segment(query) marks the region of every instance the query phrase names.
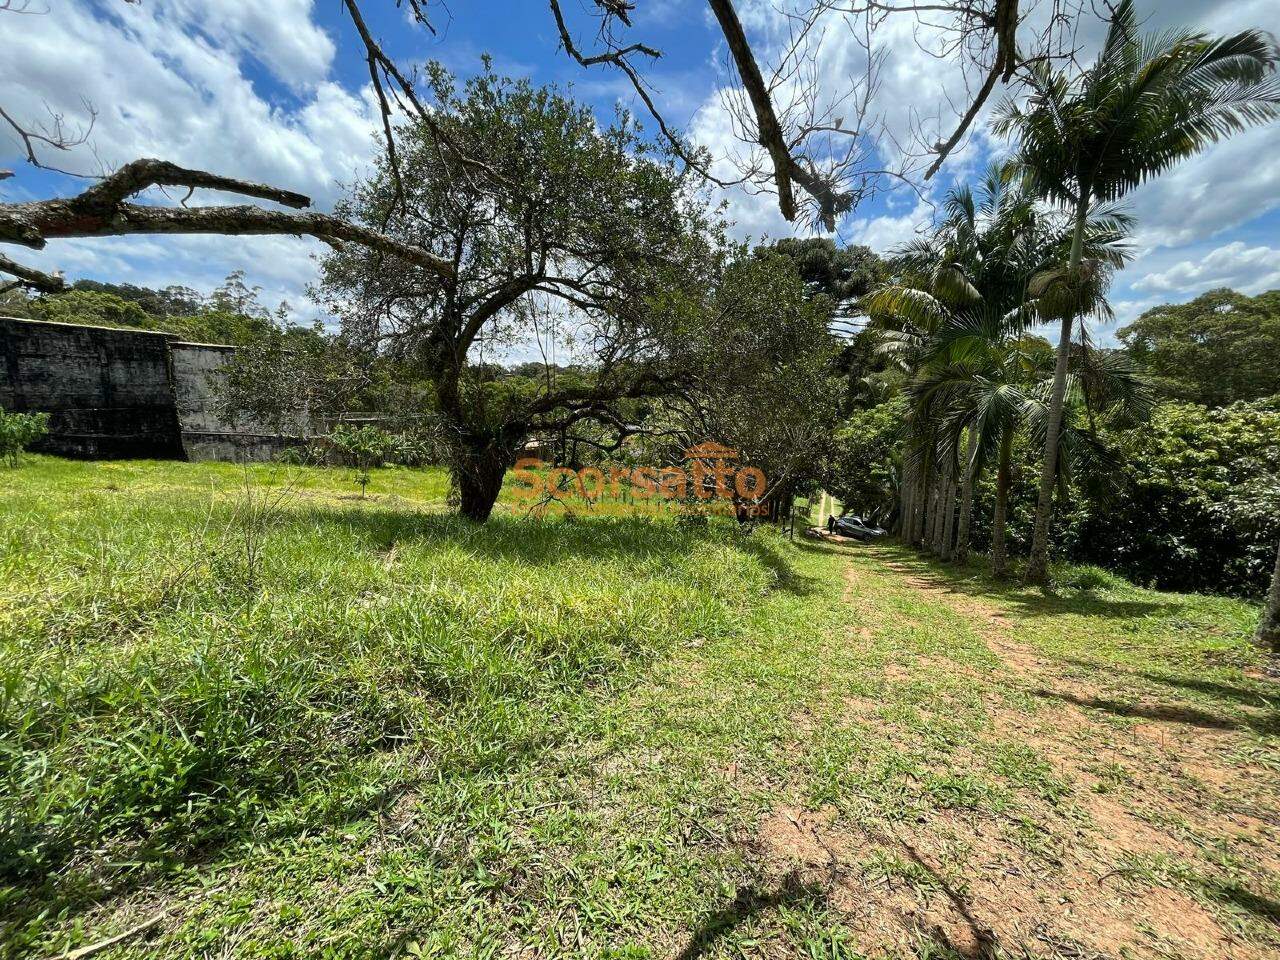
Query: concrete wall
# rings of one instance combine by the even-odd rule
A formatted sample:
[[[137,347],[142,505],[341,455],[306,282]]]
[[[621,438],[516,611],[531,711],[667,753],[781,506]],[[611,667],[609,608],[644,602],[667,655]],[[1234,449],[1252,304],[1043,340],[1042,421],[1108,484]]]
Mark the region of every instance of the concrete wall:
[[[218,417],[217,395],[222,376],[222,368],[236,352],[233,346],[175,342],[169,345],[172,366],[175,400],[185,454],[189,460],[250,461],[269,461],[287,447],[300,442],[299,437],[278,437],[267,426],[250,421],[228,424]]]
[[[34,448],[42,452],[85,458],[146,458],[206,460],[268,460],[300,438],[280,438],[255,423],[226,424],[216,416],[216,393],[222,367],[236,350],[233,346],[184,343],[165,333],[63,324],[0,317],[0,407],[10,411],[51,413],[49,435]]]
[[[35,447],[42,452],[88,458],[181,458],[183,454],[170,372],[168,334],[0,318],[0,408],[20,412],[47,412],[51,414],[49,435]]]

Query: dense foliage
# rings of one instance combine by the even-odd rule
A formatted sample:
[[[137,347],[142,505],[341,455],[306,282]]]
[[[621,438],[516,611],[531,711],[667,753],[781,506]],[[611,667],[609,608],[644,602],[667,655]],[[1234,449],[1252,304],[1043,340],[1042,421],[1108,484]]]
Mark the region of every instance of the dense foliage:
[[[902,446],[906,436],[906,423],[909,407],[906,397],[898,395],[886,402],[852,411],[835,433],[830,454],[825,467],[824,488],[843,504],[849,512],[884,520],[893,512],[899,492],[902,464]]]
[[[838,247],[829,238],[783,238],[769,245],[755,248],[756,256],[766,256],[772,253],[786,257],[794,263],[798,274],[810,293],[828,298],[836,315],[842,315],[853,311],[859,299],[864,296],[885,276],[886,268],[880,257],[867,246]]]
[[[1250,297],[1226,288],[1208,292],[1187,303],[1162,305],[1146,311],[1136,321],[1117,332],[1133,362],[1147,375],[1154,387],[1167,397],[1214,407],[1280,395],[1280,289]]]
[[[1036,278],[1031,289],[1040,300],[1057,302],[1047,314],[1060,321],[1057,361],[1045,418],[1044,447],[1033,538],[1026,575],[1028,582],[1043,583],[1047,581],[1050,527],[1069,361],[1077,320],[1104,310],[1110,263],[1088,256],[1083,249],[1087,219],[1113,208],[1135,188],[1228,136],[1280,117],[1280,88],[1273,77],[1280,53],[1273,36],[1259,29],[1219,37],[1184,27],[1141,35],[1134,0],[1122,0],[1110,10],[1108,33],[1093,64],[1040,62],[1030,67],[1026,80],[1031,94],[1010,94],[996,112],[995,132],[1016,137],[1017,144],[1010,168],[1036,197],[1071,213],[1075,228],[1069,256]]]
[[[1280,539],[1280,401],[1273,399],[1210,410],[1198,405],[1172,402],[1159,405],[1148,423],[1103,437],[1115,449],[1117,468],[1106,487],[1074,504],[1063,549],[1071,559],[1110,566],[1137,582],[1169,589],[1223,592],[1258,597],[1265,591],[1274,563],[1276,542]]]

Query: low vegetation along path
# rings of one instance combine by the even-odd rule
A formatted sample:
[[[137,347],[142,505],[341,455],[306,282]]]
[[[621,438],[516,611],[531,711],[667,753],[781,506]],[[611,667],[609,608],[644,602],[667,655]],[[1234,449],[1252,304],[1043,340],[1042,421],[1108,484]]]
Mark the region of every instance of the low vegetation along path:
[[[1138,590],[1096,570],[1070,571],[1054,596],[990,580],[980,568],[937,565],[899,547],[853,545],[618,517],[530,518],[502,512],[481,529],[444,515],[440,477],[381,474],[364,500],[337,471],[242,475],[228,467],[160,464],[73,465],[36,457],[0,493],[5,790],[0,793],[0,953],[41,958],[107,943],[102,956],[379,956],[1264,958],[1280,956],[1280,697],[1248,640],[1257,610],[1236,601]]]

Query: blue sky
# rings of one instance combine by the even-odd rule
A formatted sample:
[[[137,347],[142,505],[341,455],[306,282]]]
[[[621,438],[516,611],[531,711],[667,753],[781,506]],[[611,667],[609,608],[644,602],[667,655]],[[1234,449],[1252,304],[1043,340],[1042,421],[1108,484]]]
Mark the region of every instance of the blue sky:
[[[98,115],[88,144],[50,159],[69,169],[95,173],[140,156],[152,156],[306,192],[325,210],[370,161],[377,120],[367,89],[367,69],[337,0],[142,0],[36,0],[33,15],[0,14],[0,101],[12,113],[38,122],[60,112],[72,126],[87,119],[86,101]],[[1213,286],[1228,285],[1254,292],[1280,286],[1280,124],[1223,143],[1134,194],[1131,205],[1139,221],[1137,260],[1118,278],[1112,297],[1121,324],[1154,303],[1188,299]],[[543,0],[450,1],[448,14],[436,6],[438,38],[412,26],[391,0],[364,0],[372,30],[403,64],[438,59],[460,75],[478,70],[480,53],[491,53],[500,72],[569,85],[605,117],[617,103],[638,107],[624,77],[603,67],[585,71],[559,51],[554,21]],[[209,289],[231,270],[242,268],[270,302],[287,299],[304,318],[316,315],[304,292],[315,276],[316,243],[288,238],[138,237],[54,242],[41,254],[18,253],[30,263],[75,277]],[[720,91],[733,81],[725,66],[723,43],[701,0],[638,0],[633,33],[665,54],[645,71],[668,118],[720,156],[735,145]],[[939,129],[953,122],[949,102],[963,101],[963,79],[955,62],[927,57],[904,24],[880,29],[873,40],[885,63],[871,112],[881,120],[865,140],[888,163],[919,117],[936,117]],[[837,239],[887,250],[925,226],[944,189],[979,170],[997,145],[981,133],[953,158],[923,198],[906,189],[881,193],[838,224]],[[1218,31],[1275,24],[1274,0],[1168,0],[1148,8],[1153,27],[1182,21]],[[73,192],[77,181],[25,166],[15,140],[0,133],[0,165],[18,173],[0,185],[5,200]],[[846,24],[834,24],[823,39],[817,67],[825,89],[848,89],[865,54]],[[757,237],[794,233],[778,214],[773,197],[726,193],[739,234]],[[763,60],[779,47],[779,20],[772,2],[739,0],[740,13]],[[564,7],[583,46],[594,40],[585,0],[566,0]]]

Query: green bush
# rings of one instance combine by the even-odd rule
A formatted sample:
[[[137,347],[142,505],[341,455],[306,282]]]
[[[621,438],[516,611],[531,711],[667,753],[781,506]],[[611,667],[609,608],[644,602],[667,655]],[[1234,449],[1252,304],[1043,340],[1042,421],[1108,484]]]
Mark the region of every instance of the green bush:
[[[45,436],[48,431],[49,415],[45,413],[24,414],[20,413],[7,413],[0,407],[0,458],[13,467],[17,466],[20,454],[33,443]]]
[[[824,487],[850,511],[886,521],[895,510],[901,466],[901,449],[903,426],[908,414],[906,398],[896,397],[889,401],[864,410],[854,410],[834,436],[829,457],[824,466]]]
[[[396,450],[396,438],[388,432],[373,426],[354,427],[340,423],[330,434],[326,441],[338,455],[344,465],[364,470],[383,466]]]
[[[1262,596],[1274,565],[1276,539],[1280,537],[1280,398],[1211,409],[1194,404],[1167,403],[1157,406],[1150,421],[1127,431],[1103,431],[1103,439],[1117,451],[1120,468],[1105,486],[1084,496],[1078,492],[1066,516],[1061,552],[1072,561],[1098,564],[1120,572],[1133,581],[1166,589]]]

